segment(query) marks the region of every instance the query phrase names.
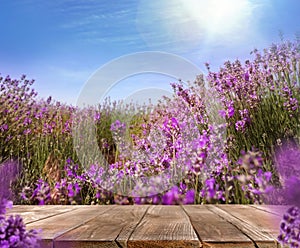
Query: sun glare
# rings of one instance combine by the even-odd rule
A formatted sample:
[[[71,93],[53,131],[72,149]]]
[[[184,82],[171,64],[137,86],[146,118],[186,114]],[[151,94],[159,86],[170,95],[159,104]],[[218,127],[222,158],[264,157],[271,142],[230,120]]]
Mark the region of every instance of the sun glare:
[[[150,1],[146,0],[140,0],[137,16],[137,27],[145,41],[152,47],[166,45],[167,51],[171,48],[186,50],[201,46],[203,47],[214,44],[217,45],[221,42],[224,44],[243,42],[253,36],[256,27],[256,23],[259,18],[257,10],[269,0],[266,0],[263,4],[257,0],[182,0],[164,1],[154,0]]]
[[[234,32],[238,32],[247,27],[251,20],[253,12],[254,5],[248,0],[208,0],[210,1],[202,0],[190,0],[188,1],[180,0],[182,9],[181,11],[185,11],[185,15],[190,16],[200,27],[205,29],[208,35],[229,35]]]

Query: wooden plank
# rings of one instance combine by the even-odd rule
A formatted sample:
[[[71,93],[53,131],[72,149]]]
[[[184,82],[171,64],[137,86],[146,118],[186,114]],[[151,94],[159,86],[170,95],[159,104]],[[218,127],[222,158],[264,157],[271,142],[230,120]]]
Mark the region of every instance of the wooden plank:
[[[72,211],[78,208],[78,206],[66,206],[48,205],[44,206],[24,205],[16,205],[18,206],[13,206],[13,208],[8,210],[6,214],[7,216],[10,215],[20,215],[23,219],[24,223],[27,224],[43,219],[53,216]]]
[[[270,213],[271,214],[276,216],[272,218],[270,218],[269,222],[275,230],[272,233],[276,239],[280,232],[280,225],[283,218],[284,213],[292,206],[284,205],[251,205],[252,208],[258,209],[264,212]],[[283,247],[287,247],[289,246],[285,246]]]
[[[134,231],[129,240],[127,244],[129,248],[134,247],[148,248],[165,247],[172,247],[176,248],[181,247],[200,247],[201,244],[190,222],[188,217],[180,206],[150,206],[147,212],[142,220]]]
[[[61,206],[55,205],[39,206],[17,205],[6,214],[18,214],[23,217],[28,229],[42,229],[42,239],[41,247],[69,247],[85,247],[89,248],[100,247],[202,247],[246,247],[277,247],[276,238],[278,234],[280,222],[282,217],[281,213],[285,212],[290,206],[258,205],[197,205],[175,206],[111,206]]]
[[[283,214],[291,207],[293,206],[287,205],[250,205],[251,207],[265,211],[271,213],[275,214],[281,217],[283,217]]]
[[[253,208],[245,206],[237,205],[238,206],[230,205],[221,205],[213,206],[211,205],[207,207],[213,212],[217,214],[225,219],[229,222],[234,225],[249,237],[253,241],[254,241],[257,247],[266,248],[277,247],[277,241],[269,231],[270,231],[270,227],[263,229],[262,223],[267,225],[270,217],[265,218],[264,217],[264,214],[269,214],[258,210],[255,212]],[[260,218],[264,218],[265,219],[261,220]]]
[[[260,229],[262,233],[269,235],[273,237],[273,239],[276,239],[279,233],[279,228],[281,220],[281,217],[272,213],[266,212],[259,209],[254,209],[248,206],[244,205],[235,205],[231,206],[227,205],[219,205],[218,207],[222,209],[241,220],[255,226]]]
[[[102,214],[102,213],[107,211],[115,207],[107,205],[108,206],[101,206],[99,209],[99,206],[81,206],[73,211],[64,213],[59,215],[51,216],[51,217],[34,222],[27,225],[28,229],[42,229],[42,234],[41,236],[42,240],[41,244],[41,248],[52,248],[54,244],[53,241],[56,238],[71,230],[76,228],[79,226],[84,224],[97,216]]]
[[[255,247],[253,242],[238,229],[234,226],[214,213],[208,210],[206,206],[202,205],[186,205],[182,207],[186,212],[189,217],[194,228],[201,240],[203,247]]]
[[[141,220],[149,206],[137,206],[116,206],[112,209],[102,214],[80,226],[70,231],[55,239],[55,248],[73,247],[71,248],[80,247],[99,248],[106,247],[126,247],[127,241],[135,228]]]

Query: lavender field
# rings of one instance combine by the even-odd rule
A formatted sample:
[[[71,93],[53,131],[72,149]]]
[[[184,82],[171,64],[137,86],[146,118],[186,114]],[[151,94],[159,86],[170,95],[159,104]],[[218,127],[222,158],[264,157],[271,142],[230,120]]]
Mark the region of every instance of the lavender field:
[[[299,236],[299,226],[300,172],[299,164],[300,158],[300,113],[299,109],[300,93],[300,40],[295,40],[273,45],[261,52],[254,50],[252,54],[252,60],[242,61],[228,61],[216,72],[211,71],[207,63],[207,76],[201,75],[188,85],[180,81],[172,84],[174,93],[172,98],[164,98],[158,104],[141,106],[112,102],[108,99],[96,107],[79,108],[62,104],[50,98],[43,100],[37,100],[37,93],[34,89],[34,81],[23,76],[19,79],[13,79],[1,73],[0,100],[0,164],[0,198],[12,200],[14,204],[164,204],[285,204],[294,205],[282,225],[280,239],[287,243]],[[74,139],[74,123],[81,123],[76,126],[83,132],[85,123],[88,118],[92,118],[95,125],[95,133],[101,160],[79,159],[77,151],[85,145],[83,141]]]

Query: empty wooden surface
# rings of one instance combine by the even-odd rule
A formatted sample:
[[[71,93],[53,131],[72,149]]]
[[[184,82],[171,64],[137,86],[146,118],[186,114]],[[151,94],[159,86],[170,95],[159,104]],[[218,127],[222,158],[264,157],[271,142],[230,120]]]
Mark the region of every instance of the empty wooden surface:
[[[202,242],[204,247],[226,247],[223,245],[227,244],[229,248],[233,246],[238,247],[254,247],[253,242],[236,227],[221,217],[211,211],[204,205],[200,207],[196,205],[187,205],[183,207],[189,217],[192,224],[199,236]]]
[[[184,212],[180,206],[150,206],[147,212],[142,220],[139,224],[136,229],[131,236],[128,243],[128,247],[195,247],[199,247],[200,243],[198,238],[190,222],[188,216]]]
[[[28,229],[41,229],[41,247],[58,248],[84,247],[88,248],[105,247],[188,247],[238,247],[242,248],[255,247],[269,248],[274,247],[279,247],[276,238],[279,233],[279,226],[283,212],[287,210],[288,206],[244,205],[195,205],[173,206],[152,206],[148,205],[134,206],[57,206],[15,206],[7,212],[14,215],[18,214],[22,216]]]

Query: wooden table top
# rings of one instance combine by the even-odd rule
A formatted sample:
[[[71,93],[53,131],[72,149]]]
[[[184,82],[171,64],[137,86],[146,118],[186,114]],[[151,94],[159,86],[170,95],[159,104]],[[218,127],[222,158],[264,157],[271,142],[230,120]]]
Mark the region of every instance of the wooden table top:
[[[34,206],[16,205],[7,214],[19,214],[24,220],[28,229],[42,229],[42,247],[57,248],[84,247],[88,248],[105,247],[147,247],[151,248],[160,247],[249,247],[279,247],[276,238],[279,233],[279,226],[283,213],[289,206],[259,205],[194,205],[172,206],[137,205],[123,206],[116,205],[98,206]]]

